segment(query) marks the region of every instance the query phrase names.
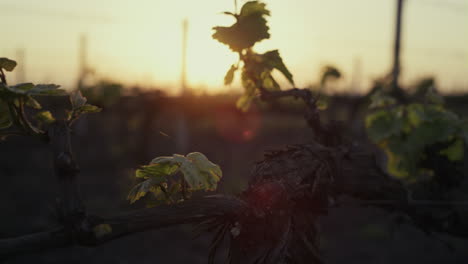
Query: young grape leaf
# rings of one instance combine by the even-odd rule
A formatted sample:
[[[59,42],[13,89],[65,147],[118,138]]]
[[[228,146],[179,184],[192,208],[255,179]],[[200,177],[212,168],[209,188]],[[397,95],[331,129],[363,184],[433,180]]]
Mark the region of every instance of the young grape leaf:
[[[86,104],[76,109],[76,111],[82,114],[92,113],[96,113],[101,111],[102,109],[96,106],[88,104]]]
[[[65,90],[61,89],[59,89],[61,85],[49,84],[37,84],[39,85],[35,85],[35,87],[28,91],[28,94],[32,95],[41,96],[60,96],[65,95],[67,94]]]
[[[84,97],[82,95],[81,91],[77,90],[70,94],[70,101],[73,109],[77,109],[85,105],[87,101],[88,100]]]
[[[220,42],[229,46],[232,51],[239,52],[244,49],[252,47],[257,42],[270,37],[269,30],[266,19],[264,17],[265,15],[269,15],[269,11],[265,9],[265,5],[257,1],[246,2],[242,8],[241,13],[237,18],[237,22],[229,27],[214,27],[213,30],[215,31],[212,37]]]
[[[14,69],[17,65],[16,61],[12,60],[11,60],[7,58],[2,57],[1,59],[0,57],[0,68],[10,72],[14,70]]]
[[[159,185],[165,182],[165,178],[161,177],[158,178],[152,177],[140,183],[133,187],[127,197],[128,200],[130,200],[130,203],[134,203],[149,192],[154,191],[158,188],[160,188]]]
[[[246,2],[242,7],[239,16],[242,17],[246,17],[252,15],[265,15],[269,16],[270,15],[270,11],[266,9],[266,4],[259,1],[248,1],[250,2]]]
[[[81,91],[77,90],[70,94],[70,100],[72,107],[73,112],[77,115],[92,113],[100,112],[102,109],[96,106],[85,103],[87,102],[87,98],[82,95]]]
[[[39,102],[32,97],[31,96],[27,96],[26,99],[26,105],[32,108],[37,109],[41,109],[42,107]]]
[[[292,74],[289,71],[285,65],[280,55],[278,50],[273,50],[262,54],[262,58],[267,68],[271,70],[273,69],[277,69],[278,70],[287,78],[290,83],[294,85],[294,82]]]
[[[112,227],[108,224],[100,224],[93,227],[93,232],[96,238],[101,238],[111,233],[112,233]]]
[[[189,188],[186,192],[201,190],[208,191],[215,190],[219,181],[222,176],[222,172],[219,166],[211,162],[201,153],[193,152],[186,156],[175,154],[170,157],[160,157],[153,159],[149,165],[143,166],[136,171],[136,177],[146,179],[134,187],[128,196],[128,198],[132,203],[142,197],[148,192],[152,192],[157,199],[162,201],[171,202],[181,200],[174,197],[182,193],[182,186],[176,181],[169,179],[169,177],[179,171],[182,173],[184,182],[188,184]],[[163,186],[164,190],[160,187]]]
[[[328,80],[338,79],[341,78],[341,74],[339,70],[336,68],[332,66],[325,66],[323,69],[323,71],[321,79],[321,85],[324,86]]]
[[[396,100],[392,97],[385,94],[380,90],[371,95],[371,103],[369,106],[370,109],[372,109],[384,107],[394,105],[396,102]]]
[[[233,82],[234,76],[234,74],[237,69],[237,68],[233,63],[230,68],[226,74],[224,78],[224,83],[225,85],[229,85]]]
[[[367,116],[365,122],[368,134],[371,139],[375,142],[379,142],[393,135],[399,134],[402,128],[403,123],[400,117],[398,116],[402,116],[396,113],[402,109],[395,109],[391,111],[386,111],[382,110],[375,112]]]
[[[222,176],[222,172],[219,166],[215,164],[208,160],[206,156],[199,152],[192,152],[187,155],[187,159],[191,161],[195,166],[198,173],[204,178],[199,180],[203,189],[208,190],[215,190],[218,183]]]
[[[462,139],[458,139],[446,149],[440,151],[440,154],[444,155],[451,161],[460,161],[464,159],[464,142]]]
[[[247,112],[254,99],[254,96],[250,95],[243,94],[236,102],[236,107],[242,111],[245,112]]]
[[[50,124],[54,122],[55,122],[55,118],[53,116],[50,111],[40,111],[35,115],[35,119],[42,123],[46,124]]]
[[[136,172],[136,177],[145,179],[161,177],[165,177],[173,174],[178,170],[179,166],[179,165],[172,161],[168,162],[156,162],[152,161],[150,165],[143,166],[139,169]]]
[[[34,84],[32,83],[21,83],[11,86],[7,86],[6,88],[11,92],[15,94],[23,95],[27,93],[30,90],[34,88]]]

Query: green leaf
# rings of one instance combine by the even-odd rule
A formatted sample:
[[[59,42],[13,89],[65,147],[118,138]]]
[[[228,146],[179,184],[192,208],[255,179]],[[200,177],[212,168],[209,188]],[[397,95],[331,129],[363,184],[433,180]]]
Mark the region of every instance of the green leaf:
[[[245,112],[247,112],[255,97],[250,95],[245,95],[244,93],[236,102],[236,107],[242,111]]]
[[[72,109],[77,109],[85,105],[87,101],[88,100],[84,97],[82,95],[81,91],[77,90],[76,90],[70,94],[70,100],[72,107]]]
[[[131,204],[135,202],[141,198],[147,194],[145,193],[157,191],[157,189],[161,187],[159,185],[165,182],[165,178],[161,177],[157,178],[152,177],[138,184],[132,188],[127,197],[128,201],[129,199]]]
[[[60,96],[65,95],[67,94],[65,90],[61,89],[59,89],[61,85],[49,84],[37,84],[39,85],[35,85],[35,87],[29,91],[28,90],[28,94],[39,96]]]
[[[55,122],[55,118],[53,116],[50,111],[40,111],[35,115],[35,119],[39,121],[40,122],[47,124],[51,124],[51,123]]]
[[[440,151],[440,154],[447,156],[447,158],[451,161],[460,161],[464,159],[464,142],[462,139],[458,139],[446,149]]]
[[[288,80],[290,83],[294,85],[294,82],[292,74],[289,71],[285,65],[278,51],[279,50],[273,50],[262,54],[262,58],[264,62],[265,65],[270,69],[276,69],[280,71]]]
[[[112,233],[112,229],[110,225],[108,224],[100,224],[93,227],[93,232],[96,238],[101,238]]]
[[[219,181],[222,176],[221,170],[219,166],[211,162],[202,154],[194,151],[186,156],[175,154],[170,157],[166,156],[153,159],[150,165],[143,166],[136,171],[136,177],[146,179],[134,187],[128,195],[128,199],[132,203],[144,196],[147,192],[152,192],[154,196],[157,200],[168,202],[176,202],[181,199],[176,197],[181,195],[182,187],[180,183],[169,177],[179,171],[183,174],[183,179],[189,186],[188,192],[199,190],[215,190]],[[160,187],[164,187],[164,190]]]
[[[171,175],[175,173],[179,167],[179,165],[172,160],[167,162],[153,162],[149,165],[143,166],[139,169],[136,172],[136,177],[138,178],[142,178],[146,179],[150,178],[163,177]],[[172,157],[168,157],[170,158],[172,159]]]
[[[440,95],[434,91],[433,87],[431,86],[428,90],[425,96],[427,102],[430,103],[438,105],[443,105],[444,103],[444,98]]]
[[[371,95],[371,103],[369,106],[370,109],[378,108],[383,107],[394,105],[396,102],[396,100],[392,97],[387,95],[380,90]]]
[[[385,110],[378,111],[367,116],[365,121],[367,130],[369,136],[373,141],[377,143],[393,135],[399,134],[402,128],[403,123],[401,118],[401,114],[397,114],[398,111],[401,111],[401,109],[397,109],[390,111],[383,111]]]
[[[82,114],[92,113],[96,113],[101,111],[102,109],[96,106],[88,104],[86,104],[76,109],[76,111]]]
[[[190,153],[187,157],[179,160],[181,163],[180,171],[182,172],[186,181],[192,190],[215,190],[218,182],[222,176],[220,168],[216,165],[210,162],[200,153]]]
[[[17,65],[16,61],[8,59],[8,58],[1,57],[0,60],[0,68],[10,72],[14,70],[14,69]]]
[[[41,109],[42,107],[39,102],[36,101],[33,97],[29,96],[27,96],[26,103],[26,105],[32,108],[37,109]]]
[[[280,90],[280,86],[268,71],[266,71],[261,74],[261,76],[262,84],[264,88],[271,91],[275,91]]]
[[[22,95],[27,93],[27,92],[35,87],[36,86],[32,83],[22,83],[11,86],[7,86],[6,88],[11,92]]]
[[[208,160],[206,156],[199,152],[192,152],[187,155],[187,159],[191,161],[196,167],[198,174],[199,172],[204,179],[199,179],[202,189],[209,190],[215,190],[219,181],[222,177],[222,173],[221,168],[217,165]]]
[[[238,69],[233,63],[230,68],[226,74],[224,78],[224,84],[226,85],[230,85],[233,81],[235,71]]]

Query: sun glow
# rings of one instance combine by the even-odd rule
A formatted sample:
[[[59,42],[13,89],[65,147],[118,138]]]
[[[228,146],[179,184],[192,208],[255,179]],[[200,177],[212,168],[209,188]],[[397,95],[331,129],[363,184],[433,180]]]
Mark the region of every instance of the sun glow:
[[[36,82],[57,82],[68,88],[75,87],[79,69],[78,43],[81,33],[88,36],[88,64],[95,70],[98,77],[120,81],[130,85],[138,84],[145,87],[158,87],[175,94],[180,88],[182,57],[182,21],[188,18],[187,82],[190,87],[206,89],[210,92],[223,91],[231,88],[223,86],[223,78],[230,65],[237,62],[237,56],[225,46],[211,38],[213,26],[222,25],[229,26],[234,18],[223,15],[221,11],[234,11],[233,0],[206,0],[200,1],[178,0],[167,1],[151,0],[138,0],[131,2],[124,0],[83,0],[79,1],[45,0],[39,4],[33,0],[2,0],[0,4],[0,15],[2,19],[2,37],[9,40],[0,47],[1,55],[15,59],[19,47],[25,51],[26,80]],[[279,48],[282,57],[294,76],[296,85],[302,87],[318,80],[321,67],[326,64],[333,64],[344,73],[342,88],[349,88],[353,81],[357,80],[361,91],[368,89],[372,79],[387,73],[391,65],[391,48],[393,36],[394,1],[363,0],[359,1],[335,0],[324,1],[312,0],[265,0],[272,15],[269,19],[271,38],[258,44],[255,49],[260,52]],[[405,23],[403,41],[403,81],[408,82],[428,74],[436,75],[440,86],[468,86],[467,72],[468,68],[468,34],[460,34],[458,27],[467,23],[467,17],[453,12],[422,5],[420,1],[409,1],[405,15]],[[359,71],[355,71],[356,60],[362,64]],[[238,0],[239,7],[246,1]]]

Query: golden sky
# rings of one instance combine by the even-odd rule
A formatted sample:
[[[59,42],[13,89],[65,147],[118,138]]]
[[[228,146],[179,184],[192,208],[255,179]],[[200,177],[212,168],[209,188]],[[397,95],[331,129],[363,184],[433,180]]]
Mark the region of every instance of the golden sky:
[[[187,18],[189,22],[187,78],[190,86],[215,91],[234,88],[224,87],[222,81],[225,73],[232,63],[236,62],[236,56],[226,47],[211,38],[212,26],[232,24],[232,18],[219,14],[223,11],[233,11],[234,0],[79,0],[0,0],[1,34],[0,55],[16,59],[18,49],[24,49],[26,80],[38,83],[53,82],[71,88],[75,85],[79,69],[78,49],[80,35],[86,33],[88,40],[88,62],[95,70],[99,77],[118,80],[130,85],[137,84],[159,86],[173,93],[179,89],[181,60],[182,19]],[[396,0],[264,0],[272,14],[270,23],[272,38],[262,42],[255,47],[259,52],[277,48],[294,76],[297,86],[301,87],[317,81],[320,68],[327,64],[333,64],[343,71],[344,77],[335,89],[347,89],[354,83],[359,85],[358,91],[367,90],[371,80],[384,74],[390,70]],[[448,91],[455,89],[468,89],[468,0],[406,0],[404,14],[403,55],[403,82],[409,83],[423,76],[435,75],[441,87]],[[246,1],[238,0],[239,5]],[[12,82],[17,81],[13,75]]]

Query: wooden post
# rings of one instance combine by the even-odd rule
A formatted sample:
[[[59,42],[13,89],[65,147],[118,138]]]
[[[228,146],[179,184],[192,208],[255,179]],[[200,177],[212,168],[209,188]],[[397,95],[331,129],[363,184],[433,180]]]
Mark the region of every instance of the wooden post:
[[[401,55],[401,44],[402,14],[404,2],[406,0],[397,0],[396,19],[395,37],[394,48],[393,68],[392,71],[392,92],[399,97],[403,97],[403,92],[400,87],[399,79],[401,70],[401,63],[400,59]]]

